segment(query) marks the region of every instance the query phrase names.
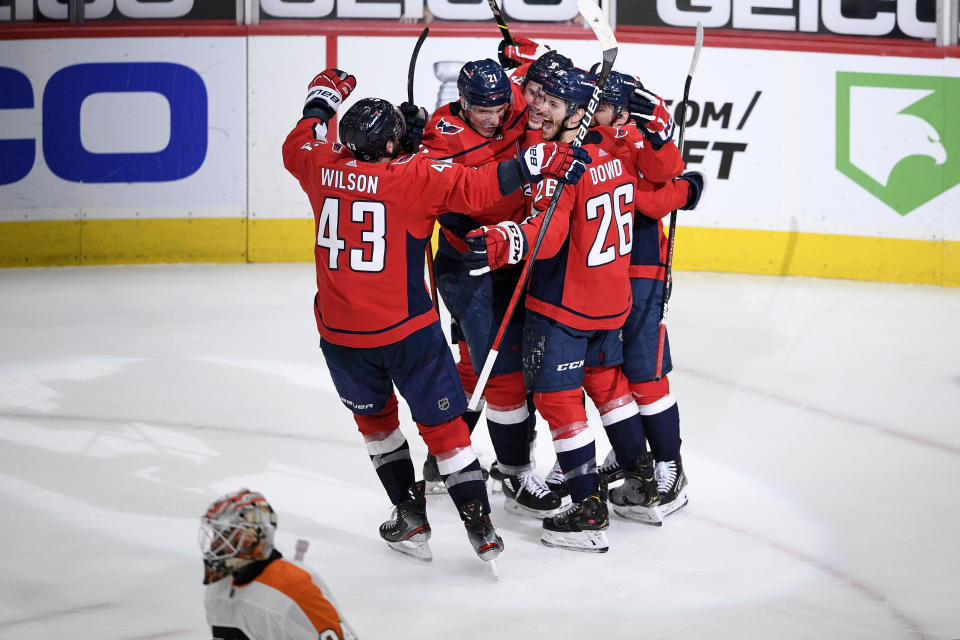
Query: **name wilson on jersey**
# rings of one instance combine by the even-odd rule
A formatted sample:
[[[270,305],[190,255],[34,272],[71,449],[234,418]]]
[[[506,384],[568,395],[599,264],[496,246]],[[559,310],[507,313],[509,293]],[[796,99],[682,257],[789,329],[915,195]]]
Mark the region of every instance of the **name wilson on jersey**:
[[[372,176],[360,173],[346,172],[336,169],[321,168],[321,182],[323,186],[345,190],[371,194],[377,194],[379,176]]]

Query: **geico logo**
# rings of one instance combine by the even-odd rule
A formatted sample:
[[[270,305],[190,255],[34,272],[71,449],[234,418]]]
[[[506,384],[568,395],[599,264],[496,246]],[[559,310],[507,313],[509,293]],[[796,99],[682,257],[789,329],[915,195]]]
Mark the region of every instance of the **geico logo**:
[[[562,371],[571,370],[583,367],[584,363],[584,360],[583,360],[559,364],[557,367],[557,371]]]
[[[109,15],[115,7],[119,13],[128,18],[177,18],[185,16],[193,9],[195,0],[168,0],[161,2],[154,0],[86,0],[84,8],[84,18],[91,20],[103,18]],[[54,20],[68,20],[68,3],[61,0],[37,0],[36,9],[43,18]],[[13,16],[9,8],[0,7],[0,21],[12,20],[34,20],[34,3],[17,0],[13,3]]]
[[[895,10],[884,10],[880,8],[888,3],[863,3],[870,5],[873,14],[862,17],[846,17],[841,10],[842,0],[796,0],[761,2],[754,0],[711,0],[693,3],[693,10],[682,8],[692,6],[688,0],[658,0],[656,4],[659,18],[667,25],[693,27],[699,20],[704,27],[746,29],[812,32],[820,32],[820,20],[828,32],[847,35],[882,36],[891,34],[897,26],[906,36],[918,38],[934,38],[936,34],[936,22],[919,20],[917,11],[920,0],[897,0]],[[756,8],[776,8],[790,13],[755,13]]]
[[[423,17],[423,8],[428,0],[407,0],[391,2],[359,2],[355,0],[260,0],[261,11],[268,16],[282,18],[319,18],[323,17],[352,18],[375,18],[398,19],[402,16],[410,18]],[[567,21],[578,15],[576,0],[559,0],[546,4],[541,0],[503,0],[503,10],[509,19],[524,21]],[[435,17],[448,20],[489,20],[491,15],[487,0],[429,0],[429,8]]]
[[[98,183],[155,182],[178,180],[191,175],[202,166],[207,152],[207,93],[203,81],[197,72],[183,65],[163,62],[136,62],[132,63],[94,63],[69,66],[54,73],[42,92],[42,138],[43,156],[49,169],[57,176],[68,181]],[[149,152],[123,150],[137,147],[136,142],[123,139],[104,126],[117,121],[116,105],[126,100],[141,100],[145,98],[155,103],[165,101],[170,121],[150,121],[141,113],[132,113],[128,119],[145,118],[138,126],[144,139],[153,141]],[[0,139],[0,185],[18,182],[29,174],[36,160],[36,142],[32,139]],[[34,109],[33,87],[28,77],[15,69],[0,66],[0,109]],[[101,123],[94,131],[84,127],[84,121]],[[157,144],[155,131],[170,131]]]

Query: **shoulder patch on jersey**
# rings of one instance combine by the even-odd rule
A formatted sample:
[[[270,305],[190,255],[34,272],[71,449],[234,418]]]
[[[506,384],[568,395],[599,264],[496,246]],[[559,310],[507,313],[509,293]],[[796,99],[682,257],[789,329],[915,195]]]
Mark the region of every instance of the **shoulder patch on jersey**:
[[[352,159],[346,163],[346,166],[355,167],[357,166],[357,162],[356,159]]]
[[[343,145],[338,142],[336,142],[332,144],[332,149],[333,151],[338,153],[344,149]]]
[[[597,144],[601,142],[603,138],[602,134],[596,130],[590,130],[585,137],[582,144]]]
[[[448,123],[445,119],[441,118],[437,123],[435,128],[441,132],[441,134],[450,135],[454,135],[462,131],[463,131],[463,127],[458,126],[451,123]]]
[[[627,137],[628,133],[626,130],[619,128],[616,131],[616,138],[622,138]]]
[[[398,165],[403,164],[409,163],[417,154],[409,154],[402,156],[398,157],[392,164]]]

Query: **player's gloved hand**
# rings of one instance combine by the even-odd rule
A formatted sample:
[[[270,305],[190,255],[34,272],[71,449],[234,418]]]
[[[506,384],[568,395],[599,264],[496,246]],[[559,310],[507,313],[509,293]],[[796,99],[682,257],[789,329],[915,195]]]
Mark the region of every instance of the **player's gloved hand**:
[[[657,95],[646,90],[638,81],[637,86],[630,95],[628,107],[631,117],[637,125],[639,129],[657,150],[672,139],[674,130],[674,121],[664,101]]]
[[[406,128],[405,133],[399,138],[400,148],[400,152],[405,154],[416,153],[419,149],[427,119],[427,113],[425,108],[419,107],[409,102],[405,102],[399,105],[399,110],[404,117]]]
[[[308,93],[303,110],[303,117],[317,117],[326,121],[334,116],[342,103],[349,96],[356,86],[356,77],[338,69],[327,69],[314,77],[308,87]]]
[[[519,164],[524,177],[529,182],[533,184],[540,182],[545,177],[555,178],[559,182],[567,184],[576,184],[586,169],[585,165],[592,162],[589,153],[581,147],[575,147],[565,143],[545,142],[526,148],[521,151]]]
[[[692,210],[696,209],[700,201],[705,187],[706,181],[704,174],[698,171],[691,171],[683,174],[675,179],[685,181],[689,183],[687,200],[684,206],[679,209],[688,210]]]
[[[518,67],[524,64],[532,62],[548,51],[553,49],[547,45],[523,37],[515,38],[515,44],[508,44],[506,40],[501,40],[498,49],[498,56],[501,66],[505,69],[510,69]]]
[[[519,226],[515,222],[506,221],[492,227],[483,226],[468,233],[464,239],[472,251],[465,260],[466,266],[470,268],[469,275],[478,276],[506,265],[517,264],[527,252],[527,241]]]

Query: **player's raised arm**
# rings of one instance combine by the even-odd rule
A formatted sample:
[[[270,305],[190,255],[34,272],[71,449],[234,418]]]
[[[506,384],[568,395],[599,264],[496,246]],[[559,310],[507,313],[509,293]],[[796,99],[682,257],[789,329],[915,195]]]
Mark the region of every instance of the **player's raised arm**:
[[[301,119],[287,137],[283,145],[284,167],[300,180],[311,163],[319,153],[310,154],[306,153],[326,143],[327,133],[327,123],[336,113],[342,103],[352,92],[356,85],[356,77],[337,69],[327,69],[314,77],[308,86],[308,93],[303,107]]]

